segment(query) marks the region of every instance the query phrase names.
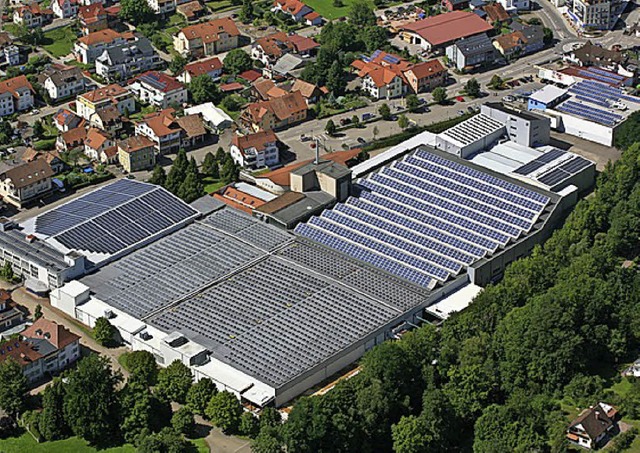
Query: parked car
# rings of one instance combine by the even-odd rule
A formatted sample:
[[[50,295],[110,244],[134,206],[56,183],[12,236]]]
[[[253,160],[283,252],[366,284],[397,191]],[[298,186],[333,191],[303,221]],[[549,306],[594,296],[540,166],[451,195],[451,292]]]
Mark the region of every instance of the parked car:
[[[513,96],[509,95],[505,96],[501,99],[505,102],[514,102],[515,100],[515,98]]]
[[[360,144],[365,144],[366,142],[366,140],[362,137],[358,137],[357,140]]]
[[[351,124],[351,122],[352,122],[350,118],[344,118],[340,119],[340,125],[343,126],[348,125],[346,124]]]
[[[362,121],[366,121],[372,118],[373,116],[373,114],[371,113],[366,113],[362,114]]]
[[[465,115],[465,111],[464,110],[460,110],[456,113],[460,116],[461,116]]]

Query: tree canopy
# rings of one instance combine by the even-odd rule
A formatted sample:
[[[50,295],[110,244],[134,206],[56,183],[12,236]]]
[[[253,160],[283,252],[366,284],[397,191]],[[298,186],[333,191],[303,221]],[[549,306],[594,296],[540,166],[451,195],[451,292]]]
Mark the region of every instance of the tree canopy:
[[[9,414],[13,416],[17,415],[23,408],[24,403],[23,398],[27,390],[27,380],[23,373],[21,365],[16,361],[12,357],[0,362],[0,408],[4,409]]]
[[[253,63],[250,56],[244,50],[240,49],[232,49],[225,57],[223,63],[225,71],[231,74],[236,75],[248,70],[253,67]]]

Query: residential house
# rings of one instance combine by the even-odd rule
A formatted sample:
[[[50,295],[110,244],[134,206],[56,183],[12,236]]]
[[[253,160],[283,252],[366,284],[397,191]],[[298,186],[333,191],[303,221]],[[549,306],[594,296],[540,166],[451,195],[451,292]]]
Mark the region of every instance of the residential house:
[[[0,362],[12,358],[21,366],[23,372],[29,383],[34,383],[47,376],[55,375],[77,361],[81,355],[79,336],[71,332],[63,326],[41,317],[19,334],[21,339],[8,339],[0,344]]]
[[[252,46],[251,53],[252,59],[262,62],[264,66],[272,66],[280,58],[284,55],[293,51],[294,51],[294,47],[287,34],[283,32],[278,32],[256,39]]]
[[[83,119],[68,109],[60,108],[53,117],[52,122],[60,132],[66,132],[72,129],[79,127],[83,121]]]
[[[483,9],[486,14],[486,19],[489,24],[494,25],[500,23],[505,23],[510,22],[511,18],[509,14],[505,9],[501,3],[490,3],[485,5]]]
[[[536,52],[540,50],[544,47],[544,27],[540,25],[533,25],[523,24],[519,22],[514,22],[509,26],[512,30],[521,32],[525,39],[524,53],[528,54]]]
[[[486,33],[482,33],[474,36],[462,39],[451,45],[446,48],[446,53],[449,63],[461,71],[468,71],[492,63],[495,59],[496,53],[496,49]]]
[[[93,113],[90,118],[89,121],[90,126],[101,130],[111,135],[114,135],[122,129],[123,125],[122,116],[116,107],[111,105]]]
[[[105,149],[115,146],[115,141],[108,135],[104,132],[96,128],[90,128],[87,132],[84,142],[84,153],[89,159],[97,161],[101,160],[101,156]]]
[[[163,15],[161,16],[169,15],[176,10],[176,0],[147,0],[147,2],[150,7],[154,12],[156,14]]]
[[[103,0],[78,0],[79,5],[84,6],[90,6],[90,5],[103,2]],[[104,3],[108,3],[110,2],[106,2]]]
[[[205,126],[215,133],[219,133],[233,125],[233,119],[225,112],[221,109],[217,107],[212,103],[208,102],[197,106],[189,107],[184,110],[184,115],[193,115],[197,114],[201,116],[204,122]]]
[[[448,75],[447,71],[437,59],[431,60],[411,65],[408,69],[402,72],[409,87],[414,93],[418,93],[426,91],[430,91],[436,87],[444,85]]]
[[[54,150],[48,151],[38,151],[32,148],[28,148],[21,156],[21,160],[24,162],[31,162],[37,159],[44,159],[49,165],[54,173],[57,174],[63,171],[66,167],[66,163],[62,159],[58,151]]]
[[[316,85],[312,84],[301,79],[296,79],[290,89],[289,92],[299,91],[302,95],[308,105],[314,104],[320,100],[320,98],[329,93],[325,87],[321,88]]]
[[[526,40],[523,34],[519,31],[515,31],[507,34],[498,36],[493,42],[494,46],[504,57],[508,61],[512,60],[524,54],[524,50],[526,46]]]
[[[118,160],[123,169],[128,173],[152,168],[155,164],[156,160],[155,149],[154,143],[148,138],[142,135],[137,135],[128,138],[122,141],[118,142]]]
[[[640,359],[636,359],[629,367],[624,370],[623,375],[623,376],[627,376],[640,377]]]
[[[511,12],[523,11],[531,9],[531,4],[530,0],[497,0],[503,6],[506,11]]]
[[[6,80],[0,82],[0,116],[12,115],[15,112],[19,112],[31,109],[34,105],[34,95],[35,91],[25,75],[21,75],[16,77]]]
[[[351,66],[357,70],[357,74],[362,80],[362,90],[375,99],[390,99],[402,96],[410,89],[415,93],[432,89],[437,86],[443,85],[446,80],[447,72],[438,60],[434,60],[414,64],[398,56],[377,50],[370,57],[354,61]]]
[[[52,189],[52,181],[53,171],[47,162],[43,159],[36,159],[29,162],[22,162],[16,165],[6,165],[0,169],[0,194],[5,202],[20,208],[26,203],[50,193]]]
[[[102,3],[96,3],[88,6],[80,6],[78,10],[78,18],[82,34],[86,36],[94,32],[104,30],[109,28],[109,16]]]
[[[77,148],[82,148],[84,145],[84,140],[86,139],[87,131],[84,126],[81,126],[63,133],[57,137],[56,144],[56,149],[61,152],[68,152],[73,150]]]
[[[271,131],[259,131],[259,132],[243,136],[234,135],[232,139],[230,150],[230,155],[237,164],[245,168],[249,168],[253,169],[273,166],[279,164],[278,137]]]
[[[15,66],[21,64],[25,59],[23,55],[19,46],[12,44],[13,40],[10,44],[0,45],[2,52],[0,55],[0,57],[4,57],[4,61],[7,65],[11,66]]]
[[[129,88],[138,98],[141,102],[150,104],[165,109],[173,104],[182,104],[187,102],[188,96],[186,87],[174,78],[164,73],[156,71],[149,71],[134,78],[129,84]]]
[[[181,146],[186,149],[194,148],[204,143],[208,134],[202,116],[198,114],[194,114],[192,115],[187,115],[177,118],[176,122],[182,130],[181,141]]]
[[[191,25],[180,30],[174,38],[174,49],[179,53],[183,55],[190,55],[198,58],[204,56],[211,56],[220,53],[226,52],[235,48],[239,47],[240,33],[236,25],[232,19],[228,18],[222,18],[200,24]]]
[[[55,102],[75,96],[79,93],[86,92],[87,82],[80,68],[73,66],[65,66],[56,64],[47,69],[39,78],[43,86],[47,92],[51,100]]]
[[[263,68],[263,75],[266,77],[276,79],[282,79],[296,76],[295,72],[301,69],[306,63],[308,61],[299,56],[289,53],[279,58],[277,62],[271,66]]]
[[[251,128],[255,131],[264,130],[275,130],[282,129],[306,120],[308,112],[308,107],[302,95],[298,90],[280,97],[266,101],[262,101],[249,104],[242,113],[240,119],[246,126]]]
[[[257,80],[252,86],[251,89],[251,96],[259,100],[268,100],[283,96],[288,92],[277,86],[272,80],[268,79]]]
[[[468,8],[469,6],[469,0],[442,0],[442,7],[448,11],[463,10]]]
[[[572,443],[581,447],[589,449],[596,449],[606,444],[607,438],[615,428],[617,424],[616,422],[617,410],[612,406],[601,402],[597,405],[583,411],[576,419],[572,421],[567,430],[566,435],[567,439]]]
[[[146,116],[135,125],[135,134],[144,136],[150,139],[154,144],[155,149],[158,154],[167,154],[177,152],[181,146],[182,129],[174,117],[175,109],[169,108],[159,112],[153,113]]]
[[[16,9],[13,14],[13,22],[18,25],[23,25],[29,28],[38,28],[52,21],[53,11],[49,8],[42,8],[39,3],[34,2],[27,5],[21,6]]]
[[[617,72],[621,66],[625,66],[627,58],[623,52],[614,50],[607,49],[588,40],[581,46],[575,48],[564,54],[563,59],[567,62],[586,67],[591,66],[601,67],[605,69]]]
[[[96,59],[96,73],[108,81],[125,80],[138,73],[155,69],[161,66],[164,62],[156,52],[147,38],[143,36],[138,36],[136,40],[109,47]]]
[[[51,4],[51,8],[55,16],[61,19],[71,18],[76,16],[78,12],[78,5],[77,0],[53,0]]]
[[[223,65],[221,61],[218,57],[213,57],[189,63],[185,66],[183,72],[176,78],[180,81],[188,85],[193,79],[202,75],[207,75],[215,81],[219,80],[223,72]]]
[[[322,17],[310,7],[299,0],[275,0],[272,10],[274,12],[279,12],[290,17],[293,21],[311,26],[315,26],[322,25],[323,21]]]
[[[119,33],[109,28],[93,32],[79,38],[74,45],[73,52],[77,60],[84,64],[93,64],[98,57],[108,48],[126,43],[128,39],[132,38],[132,35]]]
[[[178,5],[176,9],[178,14],[182,15],[185,19],[189,22],[197,21],[201,16],[203,16],[206,10],[199,0],[194,0],[188,2],[181,5]]]
[[[122,116],[136,111],[135,96],[131,92],[117,84],[113,84],[82,94],[77,97],[76,106],[76,111],[78,115],[87,120],[91,120],[91,116],[98,111],[114,105]]]
[[[300,56],[304,57],[308,57],[316,55],[319,48],[320,48],[320,44],[316,42],[313,38],[303,36],[296,34],[291,34],[288,38],[290,43],[294,46],[294,53]]]
[[[0,289],[0,332],[6,332],[15,327],[24,323],[25,317],[23,312],[19,309],[17,304],[12,300],[11,295],[7,290]]]

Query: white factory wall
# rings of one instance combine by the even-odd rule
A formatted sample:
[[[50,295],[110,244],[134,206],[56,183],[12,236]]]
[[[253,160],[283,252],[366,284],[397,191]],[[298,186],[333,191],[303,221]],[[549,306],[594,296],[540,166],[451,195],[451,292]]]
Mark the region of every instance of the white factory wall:
[[[562,117],[562,121],[560,125],[560,130],[570,135],[573,135],[583,139],[607,146],[612,146],[613,144],[614,128],[612,128],[583,119],[572,116],[555,110],[554,113]]]

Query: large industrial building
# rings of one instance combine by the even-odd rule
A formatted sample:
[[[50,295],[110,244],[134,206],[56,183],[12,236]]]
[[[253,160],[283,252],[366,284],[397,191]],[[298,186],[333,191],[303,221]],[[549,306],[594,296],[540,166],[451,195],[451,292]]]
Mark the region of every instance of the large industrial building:
[[[283,230],[207,196],[189,205],[154,185],[122,179],[3,232],[0,237],[26,238],[13,253],[24,259],[35,256],[48,264],[50,273],[57,273],[55,282],[41,281],[50,288],[51,304],[91,327],[99,317],[108,317],[125,343],[135,350],[149,350],[163,366],[179,359],[193,370],[196,379],[207,377],[251,406],[282,405],[349,366],[372,347],[421,322],[426,314],[442,319],[467,305],[483,286],[502,277],[506,265],[524,255],[546,238],[577,201],[580,181],[574,177],[561,186],[541,183],[531,173],[576,161],[568,152],[538,167],[532,162],[553,152],[552,148],[540,151],[509,141],[520,160],[507,172],[420,144],[435,137],[421,135],[402,147],[390,150],[390,157],[378,156],[355,171],[349,198],[337,197],[339,204],[301,224],[292,232]],[[489,126],[485,132],[491,135],[501,122],[480,113]],[[80,263],[71,274],[64,258],[71,255]],[[518,173],[520,167],[528,165],[527,175]]]
[[[591,78],[578,79],[570,85],[568,89],[562,89],[548,85],[537,93],[533,93],[529,100],[529,109],[546,116],[550,119],[552,128],[568,134],[572,135],[607,146],[613,146],[617,129],[632,113],[640,110],[640,97],[627,95],[621,85],[625,77],[595,68],[589,68],[582,71]],[[598,80],[593,79],[598,76]]]

